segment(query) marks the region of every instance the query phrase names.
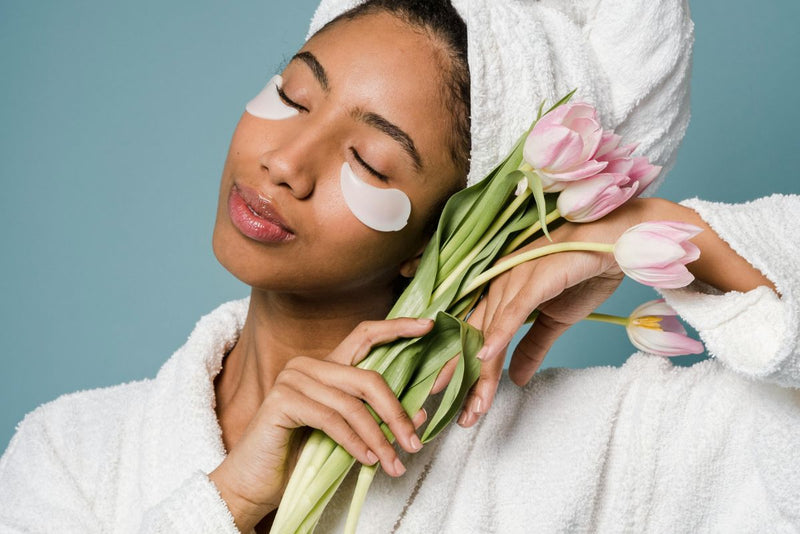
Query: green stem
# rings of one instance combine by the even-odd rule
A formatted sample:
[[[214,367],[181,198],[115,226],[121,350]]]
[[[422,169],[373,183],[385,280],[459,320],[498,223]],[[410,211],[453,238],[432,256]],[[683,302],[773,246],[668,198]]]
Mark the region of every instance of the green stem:
[[[520,165],[519,164],[518,170],[525,172],[527,171],[530,172],[534,171],[534,169],[530,164],[523,160]]]
[[[459,264],[434,292],[429,302],[435,302],[456,281],[470,265],[473,259],[484,249],[486,245],[495,235],[499,230],[530,195],[530,190],[526,188],[526,191],[519,195],[494,222],[481,239],[464,258]]]
[[[301,484],[306,478],[306,473],[310,471],[315,461],[315,456],[322,442],[324,441],[325,435],[322,431],[313,430],[304,445],[285,490],[273,522],[274,525],[281,525],[286,522],[290,509],[297,500],[297,495],[301,490]]]
[[[606,314],[598,313],[590,313],[584,320],[589,320],[619,325],[622,326],[627,327],[629,323],[629,318]]]
[[[501,257],[506,255],[516,250],[528,239],[542,229],[541,221],[536,221],[534,224],[514,238],[503,250],[500,254]],[[560,218],[561,216],[560,212],[556,209],[547,214],[545,221],[547,225]]]
[[[565,242],[544,246],[503,260],[474,279],[472,283],[459,294],[456,301],[464,297],[488,281],[508,270],[522,263],[547,255],[560,252],[573,251],[582,251],[613,252],[614,248],[614,244],[584,242]]]
[[[367,492],[374,478],[379,464],[371,466],[362,466],[358,478],[356,486],[348,514],[344,531],[347,534],[355,534],[360,514],[367,496]]]

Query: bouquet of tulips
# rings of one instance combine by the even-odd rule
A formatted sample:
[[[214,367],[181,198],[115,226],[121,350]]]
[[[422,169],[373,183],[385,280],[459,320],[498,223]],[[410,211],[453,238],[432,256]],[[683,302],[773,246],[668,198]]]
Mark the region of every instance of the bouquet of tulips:
[[[447,362],[458,355],[457,368],[420,440],[424,443],[431,440],[451,422],[480,373],[480,361],[475,357],[483,343],[482,333],[465,322],[491,279],[524,261],[566,250],[586,250],[613,253],[622,270],[637,281],[657,287],[685,287],[693,278],[684,265],[698,258],[699,250],[688,240],[700,231],[694,226],[672,222],[643,223],[627,230],[616,243],[554,243],[503,259],[543,234],[549,238],[548,227],[561,219],[582,223],[597,220],[645,189],[661,171],[644,157],[630,157],[637,145],[620,146],[621,137],[599,126],[595,109],[587,103],[570,103],[574,90],[543,114],[543,104],[533,125],[521,136],[507,157],[482,181],[452,196],[444,208],[436,231],[423,254],[417,273],[386,318],[407,317],[429,318],[435,321],[432,331],[420,338],[402,339],[376,347],[357,366],[381,373],[409,415],[417,413],[429,396],[436,377]],[[312,532],[331,498],[355,462],[355,458],[321,431],[313,430],[305,444],[283,496],[271,532],[284,533]],[[660,300],[641,306],[628,318],[594,314],[588,318],[625,325],[633,344],[645,351],[668,355],[702,352],[702,344],[687,337],[674,312]],[[361,467],[346,526],[347,533],[354,532],[367,491],[379,464]],[[390,443],[396,439],[371,409]]]

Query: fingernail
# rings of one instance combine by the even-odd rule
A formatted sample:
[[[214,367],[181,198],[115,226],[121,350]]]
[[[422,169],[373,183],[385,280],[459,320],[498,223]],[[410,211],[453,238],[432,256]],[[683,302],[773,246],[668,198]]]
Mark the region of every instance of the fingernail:
[[[410,443],[412,448],[415,452],[420,450],[423,446],[419,438],[416,434],[413,434],[410,439]]]
[[[429,326],[433,322],[431,319],[425,318],[421,318],[416,320],[417,323],[424,326]]]
[[[459,421],[457,421],[460,426],[464,426],[467,420],[467,418],[468,416],[466,411],[463,411],[458,420]]]
[[[394,462],[394,467],[396,472],[398,476],[404,474],[406,470],[406,469],[402,463],[399,458],[396,458]]]
[[[477,354],[476,358],[483,361],[486,360],[489,355],[489,347],[485,345],[484,345]]]
[[[414,424],[415,428],[417,428],[423,424],[427,419],[427,413],[424,408],[419,410],[412,420]]]
[[[482,409],[483,403],[481,398],[479,397],[475,397],[472,403],[472,407],[471,411],[475,413],[481,414],[484,413]]]
[[[379,459],[375,453],[374,453],[370,450],[368,450],[366,455],[370,465],[373,465],[379,461]]]

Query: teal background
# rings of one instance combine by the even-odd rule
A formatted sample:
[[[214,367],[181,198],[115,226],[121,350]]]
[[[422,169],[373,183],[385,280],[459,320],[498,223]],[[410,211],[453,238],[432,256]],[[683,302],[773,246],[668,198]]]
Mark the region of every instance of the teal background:
[[[210,243],[221,171],[229,140],[244,104],[301,44],[316,0],[274,3],[262,0],[172,2],[36,1],[0,1],[0,247],[0,355],[0,450],[4,450],[19,420],[38,405],[66,393],[152,377],[189,334],[198,318],[225,300],[246,296],[249,290],[215,262]],[[659,194],[676,201],[695,195],[708,200],[739,202],[776,192],[800,192],[797,180],[800,155],[797,102],[800,6],[795,0],[757,2],[706,0],[692,2],[696,39],[692,93],[693,117],[676,165]],[[565,334],[552,349],[545,366],[620,365],[633,351],[621,327],[581,323]],[[627,282],[599,311],[624,315],[640,303],[655,297],[653,290]]]

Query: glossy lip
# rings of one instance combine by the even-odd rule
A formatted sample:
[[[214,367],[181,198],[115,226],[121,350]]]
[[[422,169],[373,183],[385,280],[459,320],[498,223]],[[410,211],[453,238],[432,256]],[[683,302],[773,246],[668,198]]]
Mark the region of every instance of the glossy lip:
[[[234,225],[245,235],[261,242],[271,243],[287,241],[295,237],[294,232],[281,217],[271,198],[261,194],[256,190],[235,182],[230,191],[228,202],[229,215]]]

